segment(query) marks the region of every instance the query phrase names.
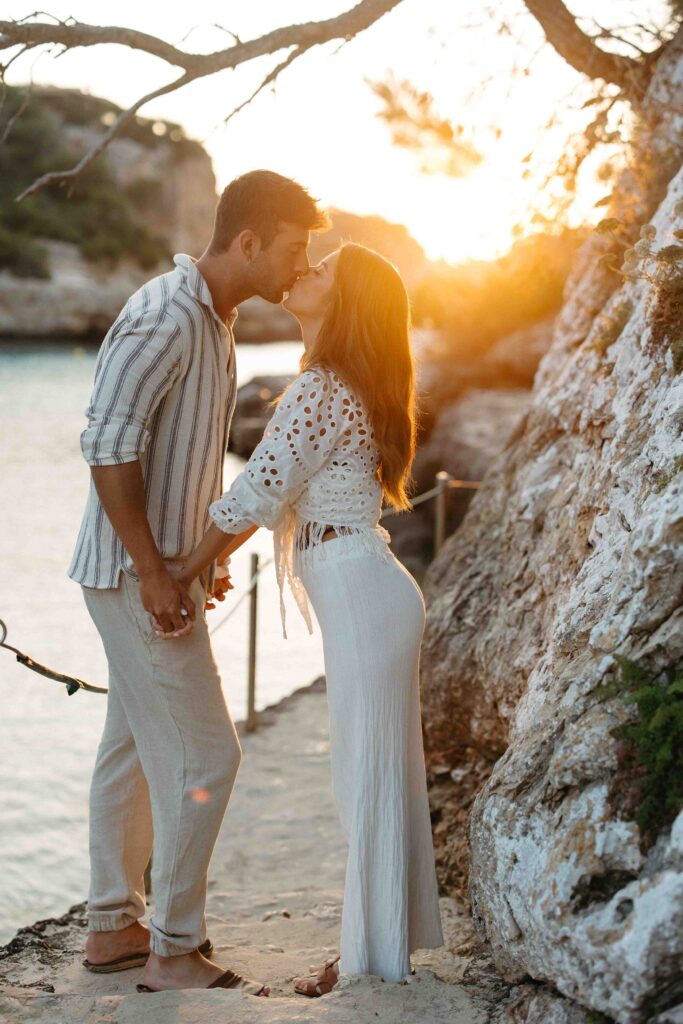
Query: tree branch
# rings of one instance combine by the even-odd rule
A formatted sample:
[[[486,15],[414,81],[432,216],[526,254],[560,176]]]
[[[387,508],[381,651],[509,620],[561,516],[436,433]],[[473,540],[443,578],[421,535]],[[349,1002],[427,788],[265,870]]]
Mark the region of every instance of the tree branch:
[[[122,126],[144,105],[154,99],[178,89],[192,81],[211,75],[221,70],[232,69],[255,58],[294,47],[294,51],[267,76],[253,95],[236,109],[229,117],[248,103],[261,89],[274,80],[280,72],[308,49],[335,39],[348,40],[366,29],[403,0],[362,0],[349,10],[333,18],[283,27],[244,43],[236,37],[233,46],[211,54],[192,54],[144,32],[115,26],[94,26],[76,22],[0,21],[0,52],[20,47],[29,48],[44,45],[60,45],[67,50],[85,46],[108,44],[122,45],[154,56],[173,66],[182,68],[184,73],[170,83],[143,96],[121,114],[103,138],[87,152],[73,169],[51,172],[40,177],[19,196],[20,200],[46,186],[75,178],[105,150]]]
[[[561,0],[524,0],[525,5],[543,29],[547,40],[564,60],[576,70],[592,79],[600,79],[618,86],[629,100],[641,100],[647,83],[640,62],[628,57],[607,52],[597,46],[594,39],[582,31],[574,17]]]
[[[18,108],[13,115],[9,118],[4,130],[0,138],[0,146],[3,145],[9,136],[15,123],[22,115],[26,109],[31,99],[31,85],[29,85]],[[3,89],[6,88],[3,82]],[[4,103],[4,94],[3,101]]]
[[[281,62],[269,72],[253,92],[226,116],[223,123],[226,125],[230,120],[252,102],[260,92],[270,84],[292,63],[305,52],[308,47],[298,47],[289,54],[285,60]]]
[[[45,187],[54,184],[61,184],[66,181],[77,177],[106,149],[123,124],[130,120],[141,106],[158,97],[178,89],[192,80],[194,76],[185,74],[166,85],[142,97],[128,109],[122,112],[114,123],[98,143],[91,148],[74,167],[68,170],[49,172],[37,179],[16,198],[18,202]]]
[[[399,4],[402,0],[362,0],[351,9],[333,18],[283,27],[246,42],[236,41],[234,45],[211,54],[192,54],[144,32],[116,26],[94,26],[76,22],[55,24],[40,22],[0,21],[0,51],[19,45],[59,44],[69,48],[106,44],[123,45],[155,56],[174,66],[179,66],[190,72],[196,72],[198,77],[237,66],[247,61],[294,46],[312,47],[334,39],[349,38],[363,31]]]
[[[194,55],[189,54],[147,33],[120,27],[92,26],[76,22],[41,23],[35,22],[0,21],[0,49],[4,50],[19,45],[32,45],[59,44],[69,49],[104,44],[118,44],[151,54],[175,66],[186,67],[192,60]]]

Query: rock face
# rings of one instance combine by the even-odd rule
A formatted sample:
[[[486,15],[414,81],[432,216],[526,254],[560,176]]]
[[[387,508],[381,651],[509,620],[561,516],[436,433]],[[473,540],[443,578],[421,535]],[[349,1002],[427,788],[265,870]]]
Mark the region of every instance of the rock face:
[[[553,335],[554,319],[547,319],[502,336],[488,349],[475,355],[458,353],[457,340],[442,330],[415,332],[421,335],[417,349],[417,371],[418,389],[421,396],[426,430],[431,430],[435,418],[441,411],[455,402],[465,393],[473,389],[498,390],[528,390],[532,387],[540,361],[550,347]]]
[[[171,268],[167,263],[148,271],[129,258],[112,267],[84,259],[78,246],[64,242],[45,240],[50,278],[38,279],[15,276],[8,271],[0,271],[0,335],[16,337],[99,337],[107,330],[129,296],[147,279]],[[200,255],[211,233],[216,199],[216,183],[210,158],[200,145],[187,140],[180,146],[165,134],[152,145],[127,136],[114,139],[105,155],[107,167],[121,193],[137,195],[136,208],[140,224],[166,241],[171,251]],[[99,141],[106,128],[97,122],[74,123],[59,101],[68,99],[72,108],[78,108],[79,95],[69,90],[42,89],[39,93],[50,112],[65,148],[77,155]],[[83,107],[103,101],[82,97]]]
[[[211,234],[217,197],[215,177],[210,156],[197,144],[187,147],[180,156],[172,144],[164,141],[163,136],[153,148],[127,138],[114,139],[106,153],[107,164],[122,189],[146,187],[154,192],[154,202],[147,205],[142,211],[145,224],[152,231],[168,239],[172,250],[198,256],[204,249]],[[84,149],[97,141],[97,134],[91,129],[67,124],[65,128],[65,140],[76,147]]]
[[[481,480],[513,429],[529,406],[530,392],[525,389],[496,389],[475,388],[467,390],[458,400],[442,409],[426,442],[420,449],[413,470],[420,490],[427,485],[433,485],[434,474],[443,469],[460,480]]]
[[[541,980],[576,1003],[625,1024],[651,1020],[683,1000],[683,813],[645,850],[635,821],[619,817],[608,795],[617,770],[617,745],[611,727],[634,716],[620,696],[607,697],[597,688],[615,675],[615,657],[625,656],[657,673],[683,659],[683,381],[678,343],[680,319],[666,336],[655,330],[656,285],[642,276],[624,282],[615,293],[614,277],[595,265],[601,240],[589,241],[570,282],[551,348],[538,370],[532,403],[493,464],[460,529],[444,546],[427,578],[428,619],[423,658],[423,706],[429,757],[452,771],[453,806],[459,811],[457,766],[489,764],[490,777],[476,797],[469,820],[471,898],[477,929],[490,943],[497,966],[509,981]],[[651,87],[650,104],[666,101],[656,130],[667,159],[683,151],[683,126],[674,111],[683,109],[683,45],[673,44]],[[683,169],[673,174],[652,222],[656,229],[655,252],[672,245],[683,226]],[[448,843],[462,853],[464,838],[454,825]],[[440,807],[441,825],[457,814]]]
[[[77,246],[68,243],[45,240],[44,245],[48,252],[51,276],[48,280],[15,277],[7,271],[0,271],[0,336],[36,338],[49,336],[76,337],[100,336],[105,333],[129,296],[150,276],[131,262],[121,262],[114,272],[83,259]]]

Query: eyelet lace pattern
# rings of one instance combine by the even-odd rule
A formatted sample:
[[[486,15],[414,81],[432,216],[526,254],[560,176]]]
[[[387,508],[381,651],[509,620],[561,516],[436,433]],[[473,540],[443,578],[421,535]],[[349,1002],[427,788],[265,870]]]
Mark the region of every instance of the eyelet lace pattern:
[[[324,558],[326,544],[321,540],[326,528],[332,525],[340,535],[354,535],[363,548],[389,558],[388,533],[379,524],[383,493],[378,478],[379,454],[369,419],[361,401],[335,372],[313,367],[300,375],[286,390],[249,461],[226,493],[209,507],[211,518],[222,531],[237,534],[253,524],[273,529],[276,572],[280,590],[283,633],[286,637],[283,585],[286,576],[310,632],[312,624],[300,572],[315,551],[317,558]]]

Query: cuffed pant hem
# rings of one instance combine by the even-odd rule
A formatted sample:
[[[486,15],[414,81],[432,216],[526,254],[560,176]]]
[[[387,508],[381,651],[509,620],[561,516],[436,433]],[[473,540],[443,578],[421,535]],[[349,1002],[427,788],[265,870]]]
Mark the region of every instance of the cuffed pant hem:
[[[134,923],[139,919],[124,912],[100,912],[94,911],[87,914],[89,930],[97,932],[115,931],[122,930]]]
[[[161,938],[152,932],[150,935],[150,949],[155,955],[163,957],[172,957],[186,955],[196,950],[203,940],[198,939],[195,943],[189,939],[182,943],[166,938]]]

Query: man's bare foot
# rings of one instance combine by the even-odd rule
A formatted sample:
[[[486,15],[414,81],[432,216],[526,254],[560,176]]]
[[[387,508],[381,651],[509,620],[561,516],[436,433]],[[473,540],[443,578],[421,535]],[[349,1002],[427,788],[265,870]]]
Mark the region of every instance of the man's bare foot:
[[[135,922],[125,928],[117,931],[89,931],[86,939],[85,954],[88,961],[94,965],[102,964],[132,954],[146,954],[149,950],[149,930],[138,922]]]
[[[207,988],[225,973],[225,969],[209,960],[197,951],[184,955],[168,957],[162,957],[150,952],[143,976],[143,984],[153,990],[160,990],[194,988]],[[263,986],[260,991],[252,993],[265,996],[269,995],[271,989],[267,986]]]

